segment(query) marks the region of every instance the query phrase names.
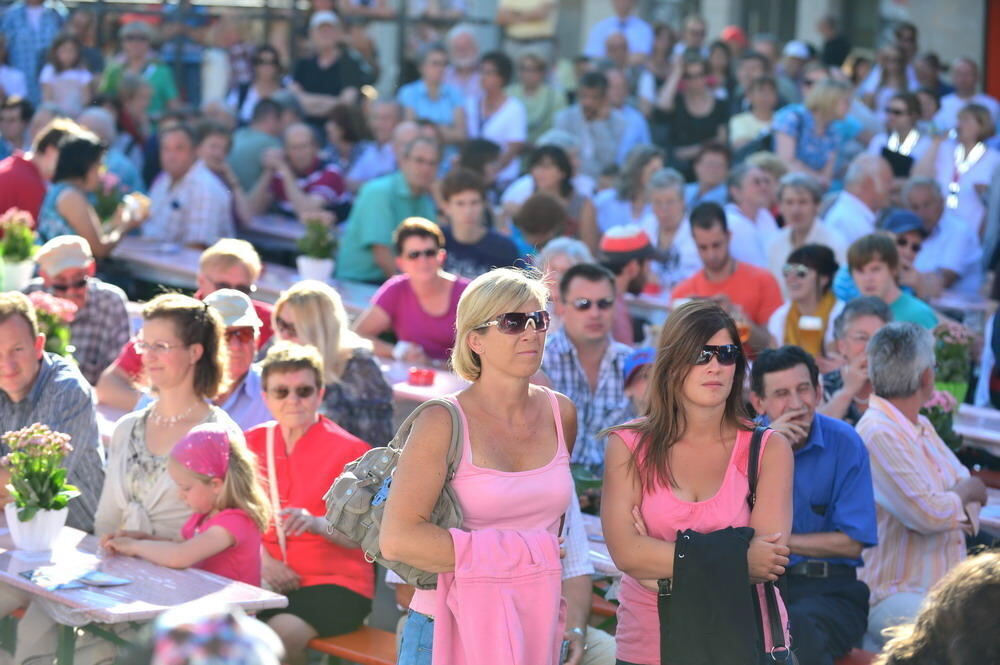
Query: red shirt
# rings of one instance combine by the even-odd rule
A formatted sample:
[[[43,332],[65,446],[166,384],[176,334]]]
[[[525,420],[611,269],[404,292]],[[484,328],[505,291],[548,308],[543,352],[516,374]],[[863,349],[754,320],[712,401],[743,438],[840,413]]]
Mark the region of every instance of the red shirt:
[[[676,286],[672,294],[672,299],[715,296],[723,293],[736,305],[758,326],[766,325],[772,313],[784,303],[778,283],[767,270],[742,262],[737,262],[737,267],[727,279],[717,282],[710,281],[706,278],[704,269],[699,271]]]
[[[323,201],[325,207],[330,209],[346,200],[345,194],[346,190],[344,179],[337,167],[331,164],[317,163],[309,173],[303,176],[295,175],[298,186],[306,194],[318,197]],[[286,214],[294,216],[295,211],[285,191],[284,184],[280,176],[275,173],[270,183],[270,190],[276,205]]]
[[[0,214],[12,208],[19,208],[30,212],[36,223],[47,189],[47,183],[38,169],[30,160],[24,158],[22,152],[10,156],[0,161]]]
[[[207,519],[205,514],[194,513],[181,529],[181,535],[185,540],[189,540],[215,526],[220,526],[230,533],[235,541],[233,545],[222,551],[195,564],[195,568],[201,569],[224,577],[256,586],[260,586],[261,580],[261,534],[256,524],[243,510],[234,508],[222,510]]]
[[[324,495],[347,464],[371,449],[367,444],[344,430],[326,417],[321,417],[298,441],[289,457],[280,427],[275,428],[274,439],[275,474],[281,508],[291,507],[304,508],[317,517],[326,514]],[[302,587],[324,584],[339,585],[369,598],[374,597],[374,567],[365,560],[361,549],[347,549],[328,541],[320,535],[307,533],[286,539],[287,563],[300,577]],[[267,429],[271,424],[263,424],[246,431],[247,444],[257,457],[262,481],[266,487],[268,482]],[[278,560],[282,557],[276,532],[273,526],[264,534],[263,543],[270,556]]]

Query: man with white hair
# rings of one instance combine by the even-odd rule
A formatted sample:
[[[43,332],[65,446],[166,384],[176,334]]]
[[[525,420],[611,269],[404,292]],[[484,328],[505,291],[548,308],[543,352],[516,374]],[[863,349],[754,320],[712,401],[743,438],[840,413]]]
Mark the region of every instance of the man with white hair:
[[[78,124],[96,134],[105,145],[109,146],[104,155],[103,162],[107,171],[116,176],[123,185],[130,191],[145,192],[145,186],[140,173],[134,162],[125,155],[117,145],[118,134],[115,125],[115,121],[111,113],[102,107],[92,106],[83,110],[77,118]]]
[[[980,509],[987,501],[985,484],[971,475],[942,440],[920,408],[934,395],[934,338],[930,332],[911,322],[894,322],[877,331],[868,344],[868,369],[873,389],[868,408],[856,426],[870,455],[880,545],[862,552],[864,564],[858,575],[871,589],[871,607],[864,648],[878,652],[885,641],[882,629],[911,621],[929,589],[966,556],[965,535],[974,531]]]
[[[970,58],[963,57],[956,60],[951,66],[951,80],[955,88],[953,92],[941,98],[940,108],[934,119],[935,126],[942,130],[948,130],[957,126],[958,114],[966,106],[971,103],[977,103],[987,108],[995,122],[1000,118],[1000,103],[994,97],[977,91],[979,83],[980,73],[978,64]]]
[[[827,227],[840,233],[849,245],[859,238],[875,231],[875,223],[878,212],[888,205],[893,181],[892,172],[887,162],[880,155],[860,154],[852,161],[845,176],[844,189],[826,215],[823,221]]]
[[[450,63],[445,72],[444,83],[458,89],[466,99],[477,99],[481,93],[479,69],[479,61],[480,53],[475,34],[471,27],[462,23],[453,27],[448,33],[446,39],[446,45]]]

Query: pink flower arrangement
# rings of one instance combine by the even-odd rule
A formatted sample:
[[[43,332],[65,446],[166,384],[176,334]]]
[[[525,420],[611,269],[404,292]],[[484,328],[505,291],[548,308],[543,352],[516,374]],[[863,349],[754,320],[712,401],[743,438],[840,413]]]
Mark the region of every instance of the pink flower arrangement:
[[[5,433],[2,437],[3,444],[11,451],[0,460],[0,464],[10,472],[10,492],[18,509],[18,519],[23,522],[29,520],[40,510],[59,510],[66,507],[70,499],[79,495],[79,489],[66,481],[67,472],[61,463],[73,449],[70,443],[71,435],[52,431],[48,426],[36,423],[22,429]]]
[[[66,299],[60,298],[43,291],[35,291],[30,294],[29,297],[38,314],[44,313],[53,316],[60,322],[66,324],[72,323],[78,308],[74,303]]]
[[[77,312],[77,306],[69,300],[63,299],[41,291],[31,292],[29,297],[36,310],[40,331],[46,335],[45,350],[65,357],[71,356],[74,350],[71,344],[71,331],[69,326],[73,321]]]
[[[927,410],[937,408],[946,413],[954,413],[958,406],[957,401],[951,393],[944,391],[935,390],[930,400],[925,403],[922,408]]]
[[[958,409],[958,402],[949,391],[935,390],[930,398],[921,408],[920,413],[928,418],[940,438],[952,449],[959,449],[962,445],[962,438],[953,429],[955,413]]]

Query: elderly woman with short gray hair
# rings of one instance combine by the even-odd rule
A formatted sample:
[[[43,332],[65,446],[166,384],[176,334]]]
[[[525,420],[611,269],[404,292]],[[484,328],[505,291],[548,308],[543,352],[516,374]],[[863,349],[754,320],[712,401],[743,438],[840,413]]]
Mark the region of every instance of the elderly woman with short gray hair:
[[[799,172],[787,173],[780,179],[777,192],[779,210],[785,225],[773,236],[768,245],[768,267],[782,288],[783,293],[787,296],[788,292],[784,282],[783,269],[791,252],[809,244],[824,245],[831,248],[839,265],[845,264],[847,243],[840,233],[819,222],[818,212],[824,189],[818,180],[810,174]]]
[[[643,216],[641,225],[649,237],[654,247],[659,249],[663,260],[655,259],[649,264],[662,290],[669,290],[701,269],[702,263],[692,236],[685,203],[685,179],[676,169],[666,168],[655,171],[650,177],[646,186],[646,197],[649,202],[649,211]]]
[[[986,501],[986,487],[978,478],[974,478],[939,437],[930,421],[918,411],[934,394],[934,340],[931,332],[909,321],[887,324],[872,337],[867,348],[869,371],[873,388],[868,409],[856,426],[869,451],[877,509],[879,546],[863,551],[864,568],[859,569],[859,577],[869,585],[871,608],[864,648],[879,652],[884,642],[883,629],[913,620],[927,591],[966,556],[965,534],[971,534],[980,508]]]

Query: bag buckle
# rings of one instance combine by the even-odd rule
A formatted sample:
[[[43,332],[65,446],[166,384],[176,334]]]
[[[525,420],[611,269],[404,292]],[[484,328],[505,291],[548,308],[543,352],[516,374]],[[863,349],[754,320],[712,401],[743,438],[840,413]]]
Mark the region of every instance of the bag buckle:
[[[384,480],[380,488],[374,496],[371,502],[371,506],[378,506],[385,502],[387,499],[391,484],[392,478],[391,476],[387,476]]]
[[[769,651],[769,655],[772,661],[776,663],[787,663],[791,661],[791,650],[786,646],[775,646]]]
[[[829,578],[829,562],[822,560],[809,560],[805,562],[806,576],[812,578]]]

